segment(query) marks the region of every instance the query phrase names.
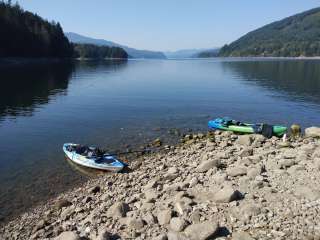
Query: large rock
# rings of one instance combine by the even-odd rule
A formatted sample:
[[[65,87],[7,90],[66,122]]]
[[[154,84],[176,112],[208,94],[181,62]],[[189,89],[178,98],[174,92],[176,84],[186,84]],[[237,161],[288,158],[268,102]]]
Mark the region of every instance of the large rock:
[[[312,159],[320,158],[320,148],[316,149],[312,155]]]
[[[240,135],[236,141],[236,145],[237,144],[244,146],[250,146],[252,143],[254,139],[253,138],[251,135]]]
[[[234,232],[232,235],[232,240],[254,240],[248,233],[244,232]]]
[[[214,194],[213,199],[215,202],[220,203],[228,203],[236,200],[240,200],[242,198],[242,194],[237,190],[235,190],[230,186],[226,186]]]
[[[167,234],[161,234],[153,238],[153,240],[168,240],[168,238]]]
[[[152,189],[148,190],[147,190],[144,192],[145,196],[146,202],[154,202],[155,200],[156,199],[157,199],[159,194],[154,190]]]
[[[63,208],[63,207],[67,207],[72,205],[73,204],[69,201],[65,199],[61,199],[57,201],[56,201],[54,205],[54,208],[57,210],[59,210]]]
[[[186,228],[184,232],[189,239],[190,237],[190,240],[205,240],[209,238],[213,237],[217,234],[219,227],[218,223],[216,222],[211,221],[207,221],[205,222],[191,225]]]
[[[226,171],[227,175],[233,177],[242,176],[247,174],[247,169],[245,167],[237,166],[236,167],[230,168],[229,167]]]
[[[254,202],[251,202],[241,205],[240,206],[238,210],[239,210],[239,214],[238,218],[243,220],[244,221],[250,220],[253,216],[256,216],[260,214],[261,212],[261,205],[253,203]]]
[[[80,240],[80,238],[75,232],[69,231],[65,231],[67,232],[62,232],[59,236],[54,239],[56,240]]]
[[[240,157],[248,157],[253,155],[253,148],[251,147],[245,147],[239,154]]]
[[[170,223],[170,227],[173,231],[177,232],[181,232],[187,225],[187,222],[183,219],[176,217],[175,217],[171,219]]]
[[[128,224],[131,229],[140,230],[144,227],[144,221],[140,218],[131,218],[128,222]]]
[[[301,198],[305,198],[311,201],[314,201],[319,199],[320,197],[320,192],[317,190],[311,189],[310,187],[304,186],[298,186],[295,188],[294,195],[295,195]]]
[[[279,162],[279,164],[280,168],[284,168],[285,169],[290,167],[296,164],[296,162],[292,159],[281,159]]]
[[[152,225],[156,223],[156,219],[152,213],[151,212],[147,212],[142,218],[148,225]]]
[[[172,217],[172,211],[171,209],[167,209],[165,210],[161,210],[160,213],[159,211],[157,216],[158,222],[160,225],[164,225],[169,224]]]
[[[320,138],[320,128],[318,127],[309,127],[311,128],[306,128],[305,131],[305,136],[308,137]]]
[[[129,207],[126,203],[122,202],[118,202],[114,204],[108,209],[108,210],[106,214],[108,216],[106,217],[111,217],[115,219],[117,218],[124,217],[125,217],[127,212],[129,211]]]
[[[106,228],[102,227],[98,229],[97,234],[98,235],[93,236],[92,235],[90,239],[93,240],[107,240],[111,239],[111,235],[107,230]]]
[[[178,213],[180,214],[178,215],[183,215],[192,211],[192,207],[189,205],[192,203],[192,199],[190,203],[190,201],[186,201],[182,199],[178,201],[174,204],[174,210]],[[185,198],[183,199],[187,199],[189,198]]]
[[[251,167],[247,169],[247,175],[249,178],[250,179],[255,179],[256,176],[260,175],[263,171],[263,167],[259,165],[257,166]]]
[[[213,168],[218,167],[221,163],[219,159],[215,159],[213,160],[208,160],[203,162],[196,168],[196,172],[197,172],[201,173],[206,172],[210,169]]]
[[[167,235],[167,239],[170,240],[191,240],[187,237],[182,233],[180,233],[169,231]]]
[[[176,167],[172,167],[168,169],[167,173],[170,174],[174,174],[178,173],[178,169]]]

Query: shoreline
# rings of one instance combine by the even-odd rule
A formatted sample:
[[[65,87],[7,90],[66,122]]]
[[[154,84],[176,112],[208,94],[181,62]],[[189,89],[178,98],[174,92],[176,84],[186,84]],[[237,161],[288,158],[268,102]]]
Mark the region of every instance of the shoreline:
[[[89,180],[81,186],[72,189],[18,217],[1,228],[0,235],[5,239],[55,239],[73,236],[75,240],[82,236],[88,239],[110,239],[101,237],[111,236],[122,239],[205,239],[210,238],[231,239],[304,239],[310,236],[320,236],[318,225],[320,206],[320,191],[314,187],[320,185],[320,138],[307,137],[284,143],[280,138],[265,139],[262,135],[236,135],[232,133],[216,131],[206,134],[186,135],[183,145],[140,157],[129,166],[133,171],[112,175],[108,174]],[[310,219],[307,225],[304,224],[306,219]]]
[[[169,61],[176,60],[204,60],[208,59],[241,60],[248,60],[252,59],[261,60],[320,60],[320,56],[314,57],[267,57],[249,56],[247,57],[221,57],[199,58],[169,58],[165,59],[157,58],[152,59],[144,58],[106,58],[102,59],[90,58],[21,58],[17,57],[9,58],[0,58],[0,67],[13,66],[27,65],[32,64],[37,64],[56,63],[68,61],[70,62],[77,61],[81,62],[82,61],[105,61],[112,60],[119,61],[142,60],[165,60]]]

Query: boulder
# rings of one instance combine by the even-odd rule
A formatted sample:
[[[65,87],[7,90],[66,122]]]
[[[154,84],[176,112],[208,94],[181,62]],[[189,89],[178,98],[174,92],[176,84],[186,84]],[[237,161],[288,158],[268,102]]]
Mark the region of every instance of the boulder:
[[[249,179],[256,179],[254,178],[262,173],[262,167],[260,166],[256,166],[254,167],[248,168],[247,173],[247,177],[248,175]]]
[[[315,126],[308,128],[305,129],[305,136],[307,137],[320,138],[320,128],[318,127],[313,127]]]
[[[62,232],[59,236],[54,239],[56,240],[80,240],[80,238],[75,232],[69,231],[64,231],[66,232]]]
[[[298,186],[295,188],[294,195],[295,195],[301,198],[305,198],[311,201],[314,201],[319,199],[320,197],[320,192],[316,190],[310,188],[306,186]]]
[[[262,206],[251,202],[243,205],[240,205],[239,209],[240,213],[238,218],[244,220],[242,221],[249,220],[251,217],[259,215],[261,212],[261,210]]]
[[[149,190],[147,189],[151,189],[157,187],[158,183],[158,180],[154,179],[150,181],[149,181],[147,185],[144,186],[144,189]]]
[[[253,148],[251,147],[245,147],[239,154],[240,157],[248,157],[253,155]]]
[[[107,230],[106,228],[102,227],[98,229],[97,234],[98,235],[92,236],[91,235],[91,240],[107,240],[111,239],[111,235]]]
[[[64,220],[68,219],[74,212],[74,210],[75,212],[74,207],[70,207],[63,209],[60,215],[61,219]]]
[[[194,223],[200,223],[200,221],[201,215],[199,210],[195,210],[195,211],[191,213],[190,218],[191,222]]]
[[[153,238],[153,240],[168,240],[168,238],[167,234],[161,234]]]
[[[236,167],[230,168],[229,167],[226,171],[227,175],[233,177],[242,176],[247,174],[247,169],[245,167],[237,166]]]
[[[186,237],[183,233],[180,233],[169,231],[167,235],[167,239],[170,240],[190,240],[190,239]]]
[[[144,192],[145,196],[146,202],[154,202],[155,200],[156,199],[157,199],[159,194],[154,190],[152,189],[148,190],[147,190]]]
[[[174,174],[178,173],[178,169],[176,167],[172,167],[168,169],[167,173],[170,174]]]
[[[183,214],[188,213],[192,211],[192,207],[190,206],[190,202],[187,202],[183,200],[179,200],[181,201],[177,201],[174,205],[174,208],[176,212],[180,215],[185,215]]]
[[[156,219],[152,213],[151,212],[147,212],[142,218],[148,225],[152,225],[156,223]]]
[[[193,187],[197,185],[199,181],[197,177],[193,177],[189,182],[189,187]]]
[[[140,230],[144,227],[144,221],[140,218],[131,218],[130,220],[129,218],[128,224],[131,229]]]
[[[206,222],[191,225],[186,228],[184,232],[187,237],[191,239],[189,240],[205,240],[209,238],[212,238],[217,234],[219,227],[218,223],[213,221],[204,221]]]
[[[244,232],[234,232],[232,235],[232,240],[254,240],[248,233]]]
[[[59,200],[56,202],[55,201],[54,208],[57,210],[59,210],[63,208],[63,207],[67,207],[73,204],[69,201],[65,199],[61,199]]]
[[[203,172],[207,172],[209,169],[217,167],[221,164],[219,159],[216,159],[212,160],[208,160],[203,162],[196,168],[196,172],[203,173]]]
[[[176,217],[175,217],[170,220],[170,227],[173,231],[178,232],[180,232],[184,230],[187,225],[187,222],[183,219]]]
[[[284,168],[285,169],[290,167],[296,164],[297,163],[293,160],[295,159],[281,159],[279,162],[279,164],[280,168]]]
[[[158,222],[160,225],[164,225],[169,224],[172,217],[172,211],[171,209],[167,209],[165,210],[161,210],[158,214],[157,216]]]
[[[220,203],[226,203],[231,202],[236,200],[240,200],[242,198],[242,194],[237,190],[235,190],[230,186],[228,186],[221,189],[217,192],[214,194],[213,199],[215,202]]]
[[[244,146],[250,146],[252,143],[254,139],[253,138],[251,135],[240,135],[236,141],[236,144]]]
[[[106,217],[111,217],[115,219],[117,218],[124,217],[125,217],[127,212],[129,211],[129,207],[126,203],[122,202],[118,202],[114,204],[108,209],[108,210],[106,214],[108,216]]]
[[[284,159],[295,159],[298,153],[297,152],[295,149],[288,149],[284,151],[282,155]]]
[[[34,228],[34,232],[35,232],[43,228],[47,225],[46,221],[42,219],[42,220],[39,221]]]
[[[320,147],[317,149],[316,149],[312,155],[312,159],[320,158]]]

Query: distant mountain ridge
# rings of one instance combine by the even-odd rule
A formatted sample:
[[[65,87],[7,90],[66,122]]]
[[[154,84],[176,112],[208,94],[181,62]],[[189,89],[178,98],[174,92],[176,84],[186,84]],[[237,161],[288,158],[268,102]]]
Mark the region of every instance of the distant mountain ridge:
[[[211,49],[183,49],[175,51],[170,51],[164,52],[167,58],[173,58],[171,59],[178,58],[197,58],[200,53],[203,52],[212,51],[218,48],[213,48]]]
[[[277,57],[293,57],[308,56],[306,57],[320,56],[320,8],[316,8],[292,16],[279,21],[274,22],[251,32],[250,32],[232,43],[223,47],[219,53],[219,56],[225,57],[229,56],[236,57],[254,56]]]
[[[166,59],[166,56],[161,52],[145,50],[139,50],[132,48],[116,43],[102,39],[98,39],[92,38],[75,33],[71,32],[66,32],[65,34],[66,36],[71,42],[81,44],[92,44],[100,46],[104,46],[119,47],[123,48],[128,54],[130,58],[139,58],[158,59]]]
[[[196,57],[199,58],[209,58],[218,57],[220,49],[221,48],[213,48],[215,49],[211,49],[207,50],[197,53]]]

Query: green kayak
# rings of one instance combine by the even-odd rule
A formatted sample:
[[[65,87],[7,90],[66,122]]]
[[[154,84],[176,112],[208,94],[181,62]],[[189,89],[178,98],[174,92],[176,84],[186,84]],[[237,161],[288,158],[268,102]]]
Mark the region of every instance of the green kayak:
[[[208,127],[211,129],[218,129],[227,131],[231,131],[239,133],[246,133],[248,134],[259,133],[263,134],[263,129],[266,125],[262,124],[251,124],[236,122],[235,120],[231,120],[226,118],[218,118],[208,122]],[[273,135],[279,137],[283,136],[287,131],[287,127],[279,125],[271,126],[267,125],[271,128],[272,133],[270,133],[271,137]]]

